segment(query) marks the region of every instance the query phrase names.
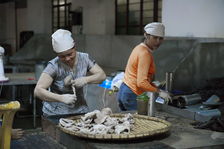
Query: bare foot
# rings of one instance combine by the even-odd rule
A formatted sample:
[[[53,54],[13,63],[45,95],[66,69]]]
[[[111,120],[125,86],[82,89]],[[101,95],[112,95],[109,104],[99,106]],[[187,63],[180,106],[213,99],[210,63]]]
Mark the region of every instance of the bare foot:
[[[24,131],[21,129],[12,129],[12,133],[11,131],[12,135],[12,139],[19,139],[23,137]]]

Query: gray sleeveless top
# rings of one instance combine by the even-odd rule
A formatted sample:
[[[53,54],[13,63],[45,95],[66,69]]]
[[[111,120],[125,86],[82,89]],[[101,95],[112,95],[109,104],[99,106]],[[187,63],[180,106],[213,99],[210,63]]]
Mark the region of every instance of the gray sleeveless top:
[[[73,94],[73,92],[71,86],[67,87],[64,86],[64,80],[66,76],[71,75],[72,75],[74,80],[75,79],[81,77],[86,76],[87,72],[95,65],[95,61],[89,58],[89,55],[86,53],[77,52],[77,62],[76,67],[72,69],[60,61],[58,57],[55,58],[50,61],[49,61],[47,66],[44,70],[43,72],[49,74],[53,79],[53,81],[50,87],[50,91],[54,93],[61,94]],[[67,114],[84,113],[88,112],[88,108],[83,94],[83,88],[76,88],[77,102],[76,100],[75,106],[70,106],[66,104],[59,102],[49,102],[43,101],[43,108],[42,110],[44,115],[58,115]]]

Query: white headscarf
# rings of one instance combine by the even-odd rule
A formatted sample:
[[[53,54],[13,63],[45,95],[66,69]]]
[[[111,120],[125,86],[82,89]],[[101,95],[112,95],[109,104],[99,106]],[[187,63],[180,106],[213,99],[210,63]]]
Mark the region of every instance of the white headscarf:
[[[0,46],[0,55],[3,55],[5,51],[3,47]]]
[[[53,49],[56,53],[60,53],[70,49],[74,47],[75,43],[72,37],[70,36],[72,35],[70,31],[62,29],[59,29],[53,33],[52,36],[52,43]]]
[[[154,23],[150,23],[145,26],[144,29],[146,33],[152,35],[162,37],[164,37],[165,33],[165,27],[162,23],[156,22],[152,22]]]

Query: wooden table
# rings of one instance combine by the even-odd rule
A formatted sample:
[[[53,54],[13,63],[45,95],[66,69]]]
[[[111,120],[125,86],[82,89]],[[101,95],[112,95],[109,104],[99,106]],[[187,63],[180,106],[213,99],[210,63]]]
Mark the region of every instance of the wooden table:
[[[34,90],[33,89],[35,86],[37,82],[37,80],[35,78],[35,73],[33,72],[29,73],[6,73],[5,76],[9,78],[9,81],[5,82],[1,82],[0,85],[3,86],[12,86],[12,99],[15,100],[16,100],[17,86],[22,85],[26,85],[34,87],[28,91],[29,93],[29,97],[30,103],[33,103],[33,126],[35,129],[36,125],[36,100],[33,95]]]
[[[8,82],[5,82],[2,84],[7,85],[36,85],[37,81],[35,79],[35,73],[31,72],[33,73],[7,73],[5,74],[7,78],[8,76],[9,80]]]

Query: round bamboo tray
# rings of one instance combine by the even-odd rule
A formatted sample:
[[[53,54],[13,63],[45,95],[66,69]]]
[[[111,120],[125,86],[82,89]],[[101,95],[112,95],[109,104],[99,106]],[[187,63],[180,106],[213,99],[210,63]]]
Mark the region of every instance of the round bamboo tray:
[[[154,117],[145,116],[136,114],[133,114],[134,120],[135,121],[133,129],[131,130],[129,134],[95,134],[97,135],[90,134],[86,134],[78,132],[73,132],[66,129],[60,126],[59,127],[63,132],[79,137],[92,139],[107,140],[116,140],[131,139],[135,139],[139,138],[152,136],[156,135],[163,134],[169,131],[171,127],[171,123],[168,122],[164,120]],[[71,119],[75,121],[75,122],[79,122],[81,115],[77,116],[70,117],[67,119]],[[111,117],[116,117],[121,118],[119,117],[124,117],[124,114],[112,114]]]

